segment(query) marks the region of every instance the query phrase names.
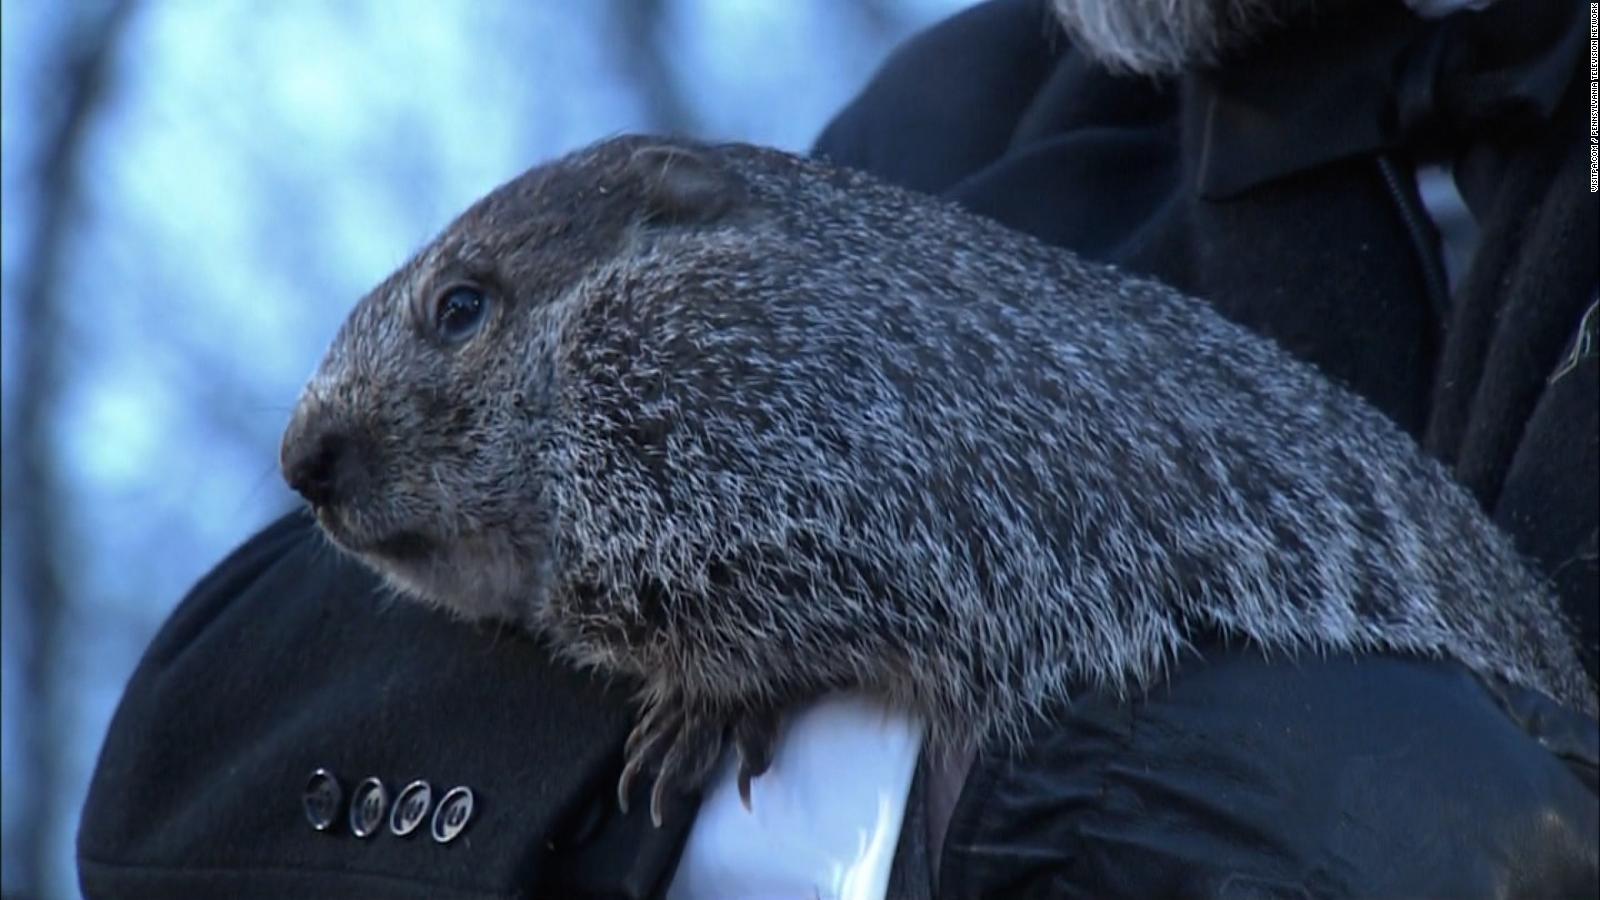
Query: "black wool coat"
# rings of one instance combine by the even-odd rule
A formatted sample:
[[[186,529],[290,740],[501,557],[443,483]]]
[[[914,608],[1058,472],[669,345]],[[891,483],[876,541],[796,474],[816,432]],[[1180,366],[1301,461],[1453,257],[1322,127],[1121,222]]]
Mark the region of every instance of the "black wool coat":
[[[1449,463],[1562,591],[1593,668],[1596,642],[1596,205],[1587,190],[1580,69],[1559,15],[1422,24],[1393,3],[1358,4],[1314,35],[1290,30],[1215,71],[1162,82],[1110,76],[1050,32],[1039,2],[1000,0],[972,9],[912,39],[826,131],[817,152],[912,187],[940,194],[1057,244],[1166,279],[1277,340],[1367,396]],[[693,815],[692,803],[671,811],[663,829],[616,811],[613,790],[630,717],[627,685],[603,683],[555,664],[537,643],[382,601],[368,572],[328,551],[298,513],[266,529],[195,587],[154,641],[129,685],[100,758],[79,834],[80,881],[89,897],[654,897],[664,890]],[[1132,703],[1087,692],[1019,758],[978,758],[945,821],[926,800],[926,771],[914,791],[893,879],[895,896],[1001,897],[1292,896],[1595,896],[1600,822],[1597,723],[1530,693],[1483,681],[1453,664],[1400,658],[1271,659],[1218,644],[1185,663],[1169,682]],[[1481,234],[1473,266],[1452,290],[1409,173],[1419,159],[1452,157]],[[472,788],[474,811],[450,842],[389,829],[396,793],[425,779],[435,800],[455,786]],[[385,785],[384,819],[365,838],[357,784],[371,776]],[[1498,54],[1474,50],[1484,29],[1507,38]]]

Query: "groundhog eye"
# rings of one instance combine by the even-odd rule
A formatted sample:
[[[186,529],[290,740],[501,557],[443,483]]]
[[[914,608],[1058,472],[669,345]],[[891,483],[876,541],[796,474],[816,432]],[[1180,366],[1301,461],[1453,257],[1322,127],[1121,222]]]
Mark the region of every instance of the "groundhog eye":
[[[439,337],[451,342],[464,340],[472,335],[482,323],[488,310],[489,301],[481,291],[467,286],[456,286],[443,291],[436,301],[434,313],[434,327]]]

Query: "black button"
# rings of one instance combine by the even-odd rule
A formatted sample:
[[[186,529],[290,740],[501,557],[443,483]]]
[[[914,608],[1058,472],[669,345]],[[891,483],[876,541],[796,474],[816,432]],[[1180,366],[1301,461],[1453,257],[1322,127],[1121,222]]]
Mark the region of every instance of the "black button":
[[[389,828],[394,835],[404,837],[415,831],[427,817],[432,798],[431,788],[427,781],[419,780],[408,784],[396,798],[389,817]]]
[[[306,784],[303,794],[303,807],[307,818],[313,828],[319,831],[328,831],[338,818],[342,801],[342,789],[336,776],[326,769],[318,768],[311,775]]]
[[[373,776],[360,783],[352,795],[349,819],[351,831],[355,836],[363,838],[370,836],[382,827],[387,804],[387,793],[381,781]]]
[[[454,840],[466,827],[473,813],[474,807],[474,799],[472,791],[463,785],[450,790],[441,800],[433,816],[431,828],[433,840],[442,844]]]

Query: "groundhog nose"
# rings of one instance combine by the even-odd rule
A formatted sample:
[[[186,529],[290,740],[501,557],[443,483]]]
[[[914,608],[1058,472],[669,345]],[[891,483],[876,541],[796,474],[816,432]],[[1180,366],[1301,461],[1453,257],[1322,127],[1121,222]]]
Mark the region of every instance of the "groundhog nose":
[[[284,476],[290,486],[314,507],[330,506],[352,497],[363,477],[364,468],[352,441],[344,433],[333,430],[324,430],[301,436],[286,447],[282,464]]]

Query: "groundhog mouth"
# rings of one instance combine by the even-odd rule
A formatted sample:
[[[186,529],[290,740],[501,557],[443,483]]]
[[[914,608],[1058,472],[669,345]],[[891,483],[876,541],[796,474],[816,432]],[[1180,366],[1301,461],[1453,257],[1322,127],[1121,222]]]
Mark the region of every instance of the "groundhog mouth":
[[[439,543],[416,529],[404,528],[386,532],[375,537],[353,528],[331,509],[317,509],[317,519],[323,530],[337,545],[354,555],[399,563],[416,563],[436,555],[439,549]]]
[[[373,541],[360,552],[402,562],[419,561],[432,555],[437,549],[437,543],[421,533],[413,531],[399,531]]]

